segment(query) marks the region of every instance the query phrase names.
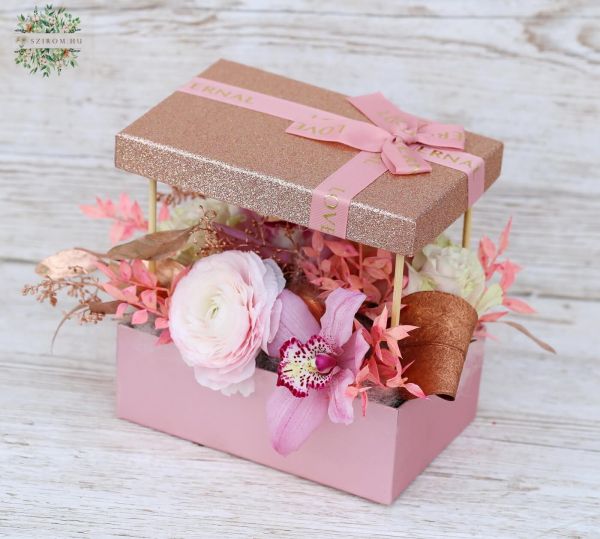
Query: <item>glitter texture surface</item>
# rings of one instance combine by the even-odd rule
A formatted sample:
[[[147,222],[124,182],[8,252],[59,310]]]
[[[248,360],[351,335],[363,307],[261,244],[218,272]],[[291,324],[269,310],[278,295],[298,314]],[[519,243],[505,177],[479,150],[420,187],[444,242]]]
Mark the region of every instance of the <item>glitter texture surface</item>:
[[[271,215],[306,226],[309,221],[311,190],[358,152],[339,144],[310,140],[284,133],[289,121],[231,105],[176,91],[116,136],[115,164],[118,168],[243,207],[265,215]],[[400,176],[386,173],[354,198],[350,207],[347,235],[349,239],[409,256],[433,240],[467,209],[467,179],[464,173],[432,163],[433,172],[427,174]],[[360,120],[367,120],[346,99],[343,95],[230,61],[220,60],[198,75],[203,77],[283,98]],[[482,157],[486,164],[486,191],[500,174],[503,146],[501,142],[467,132],[466,151]]]

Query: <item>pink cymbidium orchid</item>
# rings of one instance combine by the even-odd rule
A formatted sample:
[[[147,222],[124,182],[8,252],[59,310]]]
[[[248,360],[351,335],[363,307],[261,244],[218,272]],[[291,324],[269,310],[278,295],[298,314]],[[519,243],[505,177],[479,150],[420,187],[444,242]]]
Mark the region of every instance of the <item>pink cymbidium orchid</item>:
[[[347,390],[354,381],[369,347],[360,330],[353,332],[354,316],[366,298],[363,293],[337,288],[326,299],[326,310],[319,323],[312,315],[302,299],[288,290],[284,290],[280,297],[282,304],[279,328],[273,341],[269,346],[270,355],[281,358],[278,368],[277,387],[268,402],[267,417],[272,445],[280,454],[286,455],[298,449],[328,414],[331,422],[349,424],[354,420],[352,391]]]

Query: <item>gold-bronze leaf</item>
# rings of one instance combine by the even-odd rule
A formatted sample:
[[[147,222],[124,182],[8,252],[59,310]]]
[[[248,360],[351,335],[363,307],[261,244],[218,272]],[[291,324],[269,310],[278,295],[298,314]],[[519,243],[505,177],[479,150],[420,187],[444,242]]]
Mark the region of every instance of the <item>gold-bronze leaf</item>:
[[[183,230],[163,231],[151,233],[126,243],[113,247],[106,253],[106,257],[115,260],[131,260],[135,259],[146,260],[161,260],[183,249],[189,240],[191,235],[198,229],[198,224]]]

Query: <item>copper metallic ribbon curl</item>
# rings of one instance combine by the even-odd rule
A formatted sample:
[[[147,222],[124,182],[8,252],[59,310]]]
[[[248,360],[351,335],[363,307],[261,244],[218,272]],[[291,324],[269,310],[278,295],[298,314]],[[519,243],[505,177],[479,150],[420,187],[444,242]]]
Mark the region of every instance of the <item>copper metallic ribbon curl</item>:
[[[478,319],[477,311],[466,301],[458,296],[440,291],[424,291],[407,295],[403,299],[402,324],[418,326],[410,334],[409,338],[399,342],[403,364],[412,363],[405,372],[409,381],[418,384],[426,395],[437,395],[446,400],[453,401],[456,396],[466,356]],[[403,398],[411,399],[416,397],[401,389]]]

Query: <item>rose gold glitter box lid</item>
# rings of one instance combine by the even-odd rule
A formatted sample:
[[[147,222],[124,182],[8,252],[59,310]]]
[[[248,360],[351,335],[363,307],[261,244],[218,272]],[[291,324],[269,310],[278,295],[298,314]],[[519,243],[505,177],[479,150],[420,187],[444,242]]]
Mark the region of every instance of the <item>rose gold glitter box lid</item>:
[[[308,222],[312,189],[352,157],[357,151],[340,144],[311,140],[284,133],[290,121],[266,114],[176,91],[116,136],[115,164],[118,168],[229,203],[306,226]],[[347,235],[348,239],[410,256],[435,238],[467,210],[467,181],[465,173],[432,163],[432,173],[407,176],[384,174],[352,200],[350,208]],[[368,120],[349,103],[344,95],[226,60],[219,60],[199,75],[203,77],[283,98],[360,120]],[[502,142],[467,132],[466,150],[485,159],[486,191],[500,174],[503,147]],[[442,109],[437,121],[444,121]]]

